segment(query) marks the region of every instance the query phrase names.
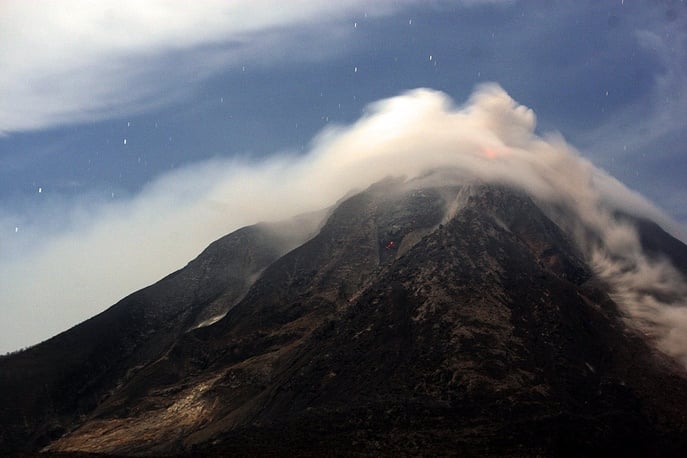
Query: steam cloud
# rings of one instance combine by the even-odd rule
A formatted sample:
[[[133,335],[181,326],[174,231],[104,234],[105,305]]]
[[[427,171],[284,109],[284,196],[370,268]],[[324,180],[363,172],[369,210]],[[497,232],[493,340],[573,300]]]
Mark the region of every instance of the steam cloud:
[[[198,164],[163,176],[131,200],[118,204],[82,205],[54,202],[61,212],[69,214],[68,228],[52,235],[30,226],[22,229],[24,243],[0,258],[0,303],[3,307],[0,352],[41,340],[100,311],[127,294],[184,265],[213,240],[241,226],[264,220],[275,220],[330,206],[352,189],[361,189],[389,175],[404,175],[410,179],[432,169],[450,168],[486,182],[504,183],[524,190],[539,200],[561,206],[575,213],[580,224],[567,226],[598,273],[610,286],[632,325],[653,336],[658,347],[687,364],[687,283],[668,261],[650,259],[643,254],[635,228],[613,217],[615,210],[653,219],[682,240],[686,240],[684,230],[641,197],[584,159],[558,135],[539,136],[533,111],[516,103],[500,86],[492,84],[480,86],[465,105],[456,107],[446,94],[422,88],[371,104],[353,125],[327,128],[312,141],[307,155],[279,154],[257,164],[219,159]]]

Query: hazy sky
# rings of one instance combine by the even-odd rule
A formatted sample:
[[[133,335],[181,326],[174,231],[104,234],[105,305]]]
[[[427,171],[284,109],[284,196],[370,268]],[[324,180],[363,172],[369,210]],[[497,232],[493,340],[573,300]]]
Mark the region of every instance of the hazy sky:
[[[418,87],[442,92],[415,93],[412,110],[437,97],[464,103],[479,83],[496,82],[515,100],[536,112],[538,134],[556,130],[585,158],[640,193],[683,225],[687,224],[687,128],[687,1],[634,0],[592,1],[365,1],[361,0],[273,1],[72,1],[34,2],[3,0],[0,4],[0,353],[34,343],[100,311],[125,295],[180,267],[216,237],[267,215],[281,216],[327,202],[349,183],[345,177],[331,188],[315,179],[309,191],[326,197],[308,200],[309,192],[293,193],[300,201],[282,209],[264,189],[276,190],[273,183],[304,183],[322,172],[311,164],[333,158],[331,137],[362,125],[375,103]],[[396,172],[393,154],[381,168],[389,175]],[[393,120],[377,133],[404,128]],[[392,112],[398,106],[386,101],[383,109]]]

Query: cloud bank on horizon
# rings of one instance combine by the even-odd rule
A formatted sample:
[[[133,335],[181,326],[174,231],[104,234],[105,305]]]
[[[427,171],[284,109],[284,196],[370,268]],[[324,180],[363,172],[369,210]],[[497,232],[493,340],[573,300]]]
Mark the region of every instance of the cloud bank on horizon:
[[[352,189],[361,189],[389,175],[416,177],[434,169],[453,169],[486,182],[503,183],[522,189],[543,201],[563,204],[577,215],[583,226],[601,236],[602,246],[580,242],[602,277],[615,287],[630,318],[656,334],[659,347],[687,363],[687,308],[661,302],[658,295],[648,294],[644,278],[653,278],[660,287],[687,292],[683,279],[669,264],[644,258],[634,229],[611,218],[614,209],[653,218],[687,241],[683,228],[647,201],[587,161],[558,135],[540,136],[535,132],[536,118],[532,110],[515,102],[498,84],[480,85],[465,105],[457,106],[445,93],[421,88],[370,104],[361,118],[351,124],[325,128],[312,142],[306,155],[281,154],[253,163],[215,159],[164,175],[130,200],[78,208],[68,202],[55,203],[70,216],[64,231],[37,239],[29,226],[20,253],[0,259],[0,304],[12,304],[3,311],[0,348],[7,350],[39,341],[97,313],[129,293],[184,265],[211,241],[243,225],[266,220],[276,220],[329,206]]]

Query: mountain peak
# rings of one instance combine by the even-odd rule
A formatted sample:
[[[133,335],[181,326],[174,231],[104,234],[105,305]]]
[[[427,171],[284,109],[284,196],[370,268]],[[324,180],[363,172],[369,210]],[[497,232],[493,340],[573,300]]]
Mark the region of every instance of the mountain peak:
[[[485,451],[498,455],[518,453],[552,454],[612,451],[673,453],[684,448],[687,425],[679,408],[687,399],[685,371],[625,324],[623,309],[575,239],[547,215],[553,214],[520,190],[477,182],[448,182],[430,174],[415,180],[389,178],[338,203],[336,207],[305,222],[250,226],[218,240],[184,269],[127,298],[99,316],[31,350],[0,360],[3,447],[120,454],[201,453],[317,453],[332,446],[342,453],[404,452],[438,454]]]

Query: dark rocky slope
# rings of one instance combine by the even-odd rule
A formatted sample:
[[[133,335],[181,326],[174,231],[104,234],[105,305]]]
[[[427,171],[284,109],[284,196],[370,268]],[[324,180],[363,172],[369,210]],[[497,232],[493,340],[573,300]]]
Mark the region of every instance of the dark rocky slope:
[[[40,446],[39,433],[53,432],[48,449],[124,454],[194,453],[210,456],[236,454],[404,454],[551,455],[611,453],[663,456],[685,452],[687,381],[682,368],[650,348],[639,335],[625,327],[617,308],[569,238],[527,197],[500,187],[412,187],[389,179],[340,203],[316,236],[283,256],[270,252],[252,264],[243,260],[237,286],[230,287],[220,256],[199,275],[192,265],[146,291],[147,304],[179,304],[174,307],[147,305],[126,308],[141,311],[119,324],[121,330],[111,345],[126,348],[128,329],[139,337],[132,349],[95,371],[109,383],[96,384],[86,370],[94,356],[75,355],[69,363],[51,362],[46,388],[51,397],[41,398],[38,366],[58,347],[48,342],[32,351],[1,360],[3,394],[17,387],[18,376],[26,381],[19,396],[0,400],[14,410],[2,417],[4,446]],[[76,328],[55,339],[74,339],[87,355],[109,354],[94,336]],[[184,332],[209,305],[229,313],[215,324]],[[121,303],[95,319],[118,324]],[[78,384],[66,388],[57,375],[66,366]],[[39,399],[58,401],[60,408],[47,408]],[[249,288],[247,279],[263,267],[261,275]],[[198,278],[193,294],[188,293],[189,278]],[[194,262],[204,266],[205,254]]]
[[[314,229],[312,214],[287,223],[273,225],[263,224],[243,228],[214,242],[186,267],[166,277],[155,284],[129,296],[99,315],[49,340],[20,353],[0,358],[0,448],[22,448],[46,445],[77,424],[139,370],[159,358],[186,331],[214,315],[225,312],[242,297],[262,270],[287,251],[304,240],[298,236]],[[294,224],[300,227],[301,231],[295,231]]]

